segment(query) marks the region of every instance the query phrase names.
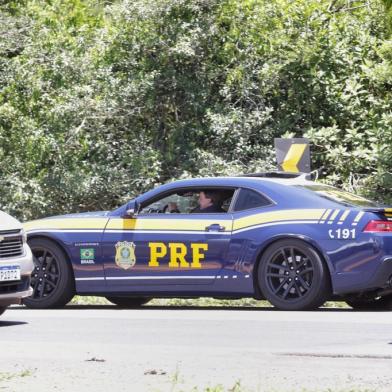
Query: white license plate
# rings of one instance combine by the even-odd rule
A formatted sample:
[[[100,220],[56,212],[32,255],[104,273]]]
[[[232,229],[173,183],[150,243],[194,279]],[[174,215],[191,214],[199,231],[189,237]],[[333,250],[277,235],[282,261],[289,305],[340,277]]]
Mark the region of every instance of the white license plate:
[[[0,282],[9,281],[13,281],[20,280],[21,278],[20,267],[18,266],[3,266],[1,267],[0,268]]]

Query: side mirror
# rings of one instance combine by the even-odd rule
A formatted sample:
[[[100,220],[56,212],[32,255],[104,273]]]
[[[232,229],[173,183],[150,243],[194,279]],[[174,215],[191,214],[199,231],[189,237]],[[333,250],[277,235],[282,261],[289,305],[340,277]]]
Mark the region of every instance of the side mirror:
[[[139,212],[140,208],[140,205],[135,201],[131,201],[127,206],[125,213],[125,218],[135,218]]]
[[[130,208],[126,210],[125,217],[128,218],[134,218],[136,214],[134,209],[132,208]]]

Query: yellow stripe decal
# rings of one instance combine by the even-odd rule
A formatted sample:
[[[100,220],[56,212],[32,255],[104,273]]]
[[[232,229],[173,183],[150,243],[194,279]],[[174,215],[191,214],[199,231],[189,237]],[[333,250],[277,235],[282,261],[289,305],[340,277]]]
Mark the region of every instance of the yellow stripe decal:
[[[340,210],[338,209],[336,209],[332,214],[329,219],[329,223],[333,223],[333,222],[337,216]]]
[[[225,220],[209,217],[208,219],[174,219],[144,218],[128,219],[114,218],[110,220],[107,226],[107,230],[172,230],[195,231],[206,231],[206,227],[212,224],[218,224],[221,226],[225,227],[225,231],[231,231],[232,222],[230,218]]]
[[[360,211],[355,218],[352,224],[353,225],[357,225],[359,221],[364,214],[364,212],[362,211]]]
[[[45,219],[28,222],[24,224],[25,231],[40,230],[63,230],[82,229],[102,230],[106,228],[108,230],[158,230],[162,231],[166,230],[181,231],[205,231],[207,226],[214,224],[218,224],[224,227],[226,232],[242,229],[261,224],[289,221],[294,221],[319,220],[326,213],[325,209],[297,209],[295,210],[287,210],[273,211],[261,213],[244,217],[234,220],[233,225],[229,215],[225,216],[230,219],[217,219],[218,217],[209,217],[205,219],[169,219],[141,217],[134,219],[112,218],[108,221],[109,218],[75,218],[53,219]]]
[[[364,212],[362,211],[360,212],[359,212],[354,220],[354,222],[359,222],[359,221],[364,214]]]
[[[104,229],[109,218],[105,217],[106,218],[75,218],[53,219],[46,219],[31,221],[23,224],[24,230],[28,231],[36,229],[100,229]]]
[[[262,213],[240,218],[234,221],[233,230],[243,229],[244,228],[259,224],[275,222],[283,221],[300,220],[319,220],[322,216],[325,210],[323,209],[305,209],[301,210],[284,210]]]
[[[323,215],[321,219],[322,220],[326,220],[332,210],[331,209],[327,209]]]
[[[339,220],[339,224],[342,224],[345,220],[349,214],[350,212],[350,210],[345,210],[341,216]]]

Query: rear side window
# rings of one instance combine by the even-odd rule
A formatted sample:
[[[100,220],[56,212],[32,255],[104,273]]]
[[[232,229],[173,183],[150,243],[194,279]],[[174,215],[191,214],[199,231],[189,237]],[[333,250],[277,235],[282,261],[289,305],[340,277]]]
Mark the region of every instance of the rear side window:
[[[238,197],[235,204],[234,211],[241,211],[254,208],[263,207],[271,204],[271,201],[259,193],[249,189],[241,189]]]

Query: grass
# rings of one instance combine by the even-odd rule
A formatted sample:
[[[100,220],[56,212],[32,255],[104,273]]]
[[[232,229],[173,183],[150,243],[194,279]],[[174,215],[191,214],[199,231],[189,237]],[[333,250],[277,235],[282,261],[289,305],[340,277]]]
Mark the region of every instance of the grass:
[[[218,384],[213,386],[208,386],[200,388],[196,386],[191,388],[182,388],[176,384],[172,388],[171,392],[377,392],[377,390],[373,389],[358,387],[351,387],[339,389],[332,388],[328,388],[324,389],[318,388],[311,389],[305,388],[288,389],[270,388],[271,387],[264,388],[259,385],[259,386],[255,388],[251,388],[244,386],[240,380],[237,380],[232,386],[228,387],[223,386],[222,384]]]
[[[183,298],[156,298],[151,300],[146,306],[189,306],[202,307],[206,306],[235,307],[271,307],[268,301],[261,301],[250,298],[245,298],[237,300],[224,300],[207,297],[202,297],[200,298],[185,299]],[[113,305],[105,297],[89,296],[75,296],[71,302],[71,305]]]
[[[150,301],[146,306],[165,306],[205,307],[211,306],[212,307],[273,307],[268,301],[257,300],[252,298],[245,298],[237,300],[228,300],[216,299],[208,297],[200,297],[202,298],[190,299],[177,298],[163,299],[157,298]],[[71,305],[114,305],[103,297],[91,296],[75,296],[71,302]],[[329,308],[350,308],[345,302],[331,302],[325,302],[324,307]]]
[[[33,372],[33,371],[27,369],[17,373],[1,372],[0,373],[0,384],[6,381],[8,381],[17,378],[22,378],[32,376]]]
[[[97,296],[82,296],[76,295],[69,304],[74,305],[112,305],[106,298]]]
[[[233,385],[229,387],[226,387],[221,384],[203,387],[193,386],[195,387],[184,387],[179,384],[184,384],[184,380],[177,367],[175,373],[170,377],[171,385],[171,392],[283,392],[283,389],[269,388],[265,389],[260,386],[253,388],[245,387],[240,380],[235,381]],[[285,389],[284,392],[376,392],[376,389],[349,387],[350,388],[337,389],[339,390],[329,388],[325,389],[309,389],[305,388],[297,389]],[[18,378],[22,378],[32,376],[33,371],[27,369],[17,373],[0,372],[0,390],[3,389],[1,385],[3,383]]]
[[[377,390],[373,388],[361,387],[348,387],[336,389],[337,388],[305,388],[301,387],[295,388],[285,387],[284,389],[277,387],[264,387],[260,384],[254,387],[245,386],[240,379],[236,380],[231,386],[225,386],[222,384],[209,385],[204,387],[196,386],[190,387],[184,385],[186,384],[183,377],[181,376],[180,371],[177,367],[173,375],[169,376],[171,381],[171,385],[170,392],[376,392]],[[160,392],[160,389],[154,390],[156,392]]]
[[[277,389],[273,388],[265,389],[260,389],[260,387],[255,389],[250,389],[242,386],[240,382],[236,382],[233,387],[225,388],[224,386],[220,385],[213,386],[202,389],[198,389],[198,387],[195,387],[189,390],[180,390],[176,392],[240,392],[377,392],[377,389],[359,388],[333,389],[330,388],[326,389],[309,389],[305,388],[297,389]]]

